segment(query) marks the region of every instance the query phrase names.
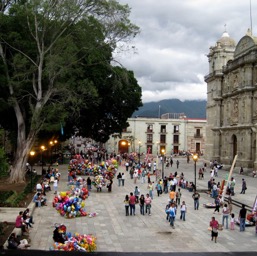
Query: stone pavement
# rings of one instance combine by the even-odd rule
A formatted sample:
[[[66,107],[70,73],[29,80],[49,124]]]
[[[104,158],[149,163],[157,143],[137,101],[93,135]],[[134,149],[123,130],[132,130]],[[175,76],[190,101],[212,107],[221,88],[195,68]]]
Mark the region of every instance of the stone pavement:
[[[38,250],[48,250],[53,244],[52,235],[55,223],[62,223],[66,225],[68,232],[77,232],[83,234],[94,234],[97,238],[97,252],[104,252],[203,252],[246,252],[257,252],[257,238],[254,227],[247,227],[245,232],[239,232],[238,225],[234,231],[226,230],[220,231],[217,243],[212,242],[210,238],[210,231],[207,230],[210,220],[213,215],[213,209],[204,208],[202,204],[214,201],[205,193],[201,193],[200,208],[198,211],[194,210],[193,205],[192,193],[186,190],[182,189],[182,200],[186,200],[187,208],[186,221],[184,222],[177,218],[175,222],[175,229],[171,228],[166,220],[165,207],[168,201],[168,194],[162,194],[159,198],[154,191],[154,198],[151,210],[153,215],[140,215],[139,206],[136,204],[136,216],[125,216],[124,201],[125,195],[133,192],[136,184],[144,195],[147,193],[147,183],[143,184],[139,181],[134,184],[124,166],[120,166],[118,172],[124,172],[126,175],[125,186],[118,187],[116,177],[114,180],[112,192],[108,193],[107,188],[103,188],[102,191],[97,193],[94,187],[86,201],[86,211],[99,213],[95,218],[83,217],[71,219],[66,219],[60,216],[58,212],[53,208],[51,203],[54,196],[53,191],[47,193],[48,202],[48,206],[35,209],[33,214],[35,222],[30,232],[31,244],[31,249]],[[252,206],[256,197],[257,189],[256,191],[257,178],[253,178],[248,176],[243,176],[235,172],[236,186],[234,199],[247,205]],[[182,171],[188,181],[194,181],[194,163],[191,161],[188,165],[185,158],[179,158],[180,163],[179,170],[174,166],[165,170],[165,176],[177,170],[179,175]],[[67,191],[67,166],[58,166],[62,174],[58,189],[58,191]],[[205,174],[205,180],[197,180],[197,187],[200,189],[206,189],[208,180],[210,176],[209,169]],[[242,176],[246,179],[248,189],[244,195],[239,194],[241,187],[241,182]],[[215,181],[221,181],[228,172],[220,170],[219,176]],[[9,217],[15,220],[19,210],[15,209],[13,213],[8,213]],[[198,176],[198,169],[203,165],[200,159],[197,163],[197,178]],[[233,205],[233,212],[238,216],[239,208]],[[216,214],[216,217],[220,223],[223,215]],[[0,209],[0,220],[6,218],[1,213],[3,209]],[[156,179],[152,175],[152,180]]]

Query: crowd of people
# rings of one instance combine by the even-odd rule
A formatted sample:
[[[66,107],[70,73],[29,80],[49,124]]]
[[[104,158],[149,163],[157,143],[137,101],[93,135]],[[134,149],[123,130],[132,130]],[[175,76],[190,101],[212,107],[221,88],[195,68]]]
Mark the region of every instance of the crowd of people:
[[[152,204],[155,198],[166,196],[168,201],[164,211],[164,215],[172,228],[175,228],[176,217],[182,221],[186,221],[186,217],[188,209],[185,199],[183,197],[183,189],[190,191],[192,195],[194,210],[199,210],[201,194],[196,189],[196,185],[186,177],[182,171],[178,173],[180,162],[175,160],[176,166],[171,169],[173,164],[173,159],[169,159],[169,166],[166,159],[161,159],[161,161],[166,161],[166,169],[175,171],[161,179],[161,173],[156,162],[151,159],[146,159],[142,164],[136,157],[133,159],[129,157],[119,162],[120,164],[124,163],[124,172],[120,171],[116,176],[118,187],[124,187],[127,175],[132,179],[135,189],[124,197],[125,216],[135,216],[136,214],[152,216]],[[221,225],[215,216],[211,217],[210,225],[211,233],[211,240],[217,242],[218,232],[221,227],[228,229],[234,230],[236,221],[235,214],[232,210],[232,205],[231,196],[235,196],[235,188],[236,184],[235,177],[231,178],[227,185],[228,203],[221,202],[221,197],[222,185],[216,181],[219,175],[218,173],[219,169],[214,163],[210,163],[210,177],[208,180],[208,187],[210,194],[214,201],[215,207],[213,214],[222,213]],[[54,194],[58,194],[58,185],[61,175],[57,168],[51,168],[49,167],[46,174],[41,182],[36,185],[36,193],[34,196],[33,201],[39,206],[47,205],[46,192],[54,190]],[[95,180],[89,175],[85,178],[78,177],[79,169],[73,168],[68,170],[68,182],[76,180],[75,187],[86,186],[90,192],[92,188],[92,184]],[[29,213],[28,209],[18,214],[16,221],[16,227],[21,229],[23,233],[29,233],[29,229],[33,227],[33,218]],[[243,204],[239,214],[240,231],[245,231],[246,210]],[[209,176],[207,164],[204,164],[199,170],[197,179],[201,180]],[[106,185],[108,192],[112,192],[113,178],[111,178]],[[24,241],[17,243],[17,248],[26,248],[30,245]],[[246,181],[243,177],[241,194],[245,193],[247,189]],[[10,239],[10,248],[12,243],[17,237],[12,234],[8,240]],[[142,193],[139,186],[145,186],[147,193]]]

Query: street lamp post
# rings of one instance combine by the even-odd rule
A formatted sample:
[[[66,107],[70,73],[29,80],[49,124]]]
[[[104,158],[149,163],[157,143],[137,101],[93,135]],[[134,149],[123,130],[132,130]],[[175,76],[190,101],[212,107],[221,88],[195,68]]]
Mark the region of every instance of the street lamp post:
[[[49,143],[51,147],[51,165],[53,162],[53,145],[55,147],[54,149],[55,153],[55,156],[57,151],[57,146],[55,145],[59,142],[56,140],[53,141],[50,141]]]
[[[141,145],[141,141],[137,142],[139,143],[139,163],[140,165],[140,161],[141,151],[140,153]]]
[[[193,155],[194,165],[194,177],[195,183],[194,181],[195,187],[196,190],[196,163],[198,159],[198,155],[196,154]]]
[[[50,164],[52,164],[52,150],[53,152],[52,146],[53,148],[54,143],[55,142],[51,141],[49,142],[51,149],[50,155],[51,153],[50,158]]]
[[[43,174],[43,153],[46,149],[44,145],[43,145],[40,147],[41,151],[41,161],[42,169],[42,173],[40,174]]]
[[[53,141],[54,145],[54,162],[56,162],[57,156],[56,158],[57,154],[57,145],[58,141],[56,140]]]
[[[35,151],[30,151],[31,161],[31,193],[33,191],[32,184],[33,168],[33,162],[32,158],[34,157],[35,153]]]
[[[159,160],[159,154],[158,147],[159,149],[158,145],[159,147],[159,142],[156,142],[157,146],[157,150],[156,153],[157,157],[156,162],[157,168],[158,170]]]
[[[165,150],[163,149],[161,150],[162,156],[162,181],[164,178],[164,160]]]

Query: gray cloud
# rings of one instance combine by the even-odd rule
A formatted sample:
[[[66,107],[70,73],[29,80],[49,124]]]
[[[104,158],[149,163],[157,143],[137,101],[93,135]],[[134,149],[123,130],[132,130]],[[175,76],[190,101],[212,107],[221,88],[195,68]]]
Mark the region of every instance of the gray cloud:
[[[206,85],[203,78],[208,72],[208,60],[206,56],[209,51],[209,47],[214,45],[221,36],[225,29],[226,23],[226,29],[231,37],[237,42],[243,37],[250,26],[249,1],[237,0],[157,0],[119,0],[120,3],[127,4],[131,7],[131,20],[140,27],[141,33],[134,39],[133,44],[136,49],[136,54],[130,53],[116,55],[118,59],[126,68],[134,71],[136,77],[139,83],[142,87],[143,97],[143,102],[156,101],[169,98],[177,98],[181,100],[190,99],[206,99]],[[252,1],[252,18],[257,12],[257,2]],[[256,29],[256,25],[253,18],[253,35]]]

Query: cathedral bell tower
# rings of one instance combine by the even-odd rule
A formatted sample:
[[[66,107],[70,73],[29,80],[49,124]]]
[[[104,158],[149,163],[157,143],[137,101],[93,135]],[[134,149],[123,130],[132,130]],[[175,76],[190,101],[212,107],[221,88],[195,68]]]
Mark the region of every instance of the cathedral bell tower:
[[[223,68],[229,61],[234,59],[234,53],[236,46],[235,42],[229,35],[226,31],[222,35],[222,37],[217,41],[215,46],[210,47],[210,51],[208,55],[207,55],[209,63],[209,74],[205,76],[205,81],[207,84],[207,106],[206,113],[207,117],[206,136],[206,160],[215,160],[220,161],[221,154],[220,150],[221,132],[219,128],[222,127],[221,115],[223,106],[222,97],[222,87],[224,76],[223,72]]]

